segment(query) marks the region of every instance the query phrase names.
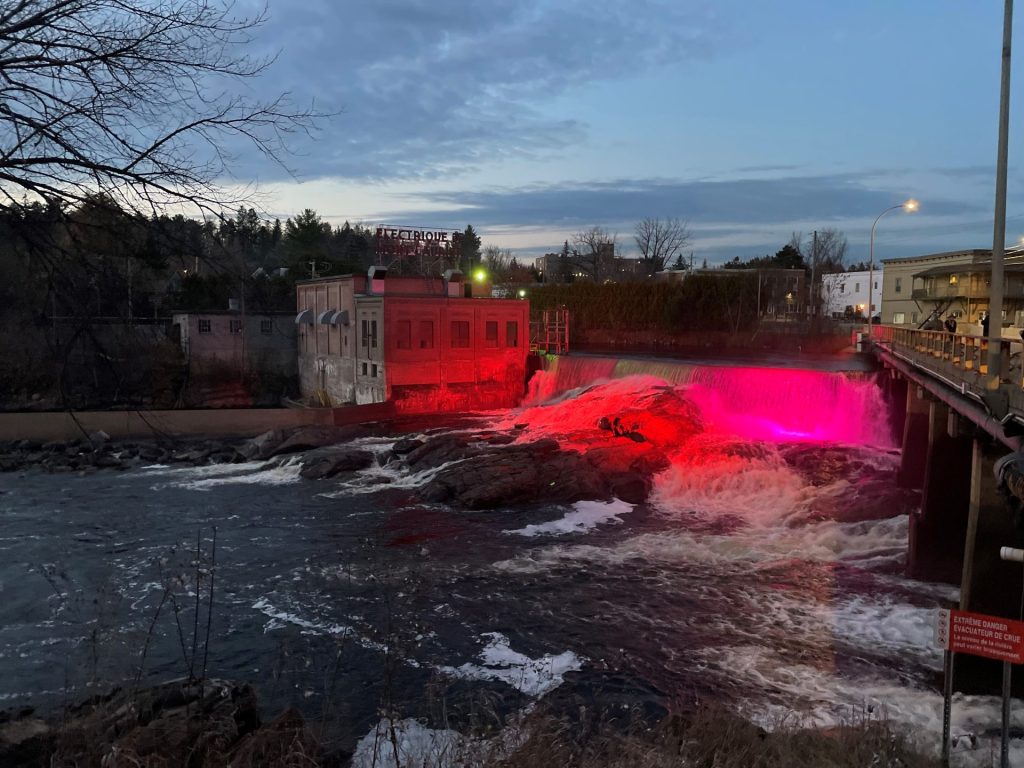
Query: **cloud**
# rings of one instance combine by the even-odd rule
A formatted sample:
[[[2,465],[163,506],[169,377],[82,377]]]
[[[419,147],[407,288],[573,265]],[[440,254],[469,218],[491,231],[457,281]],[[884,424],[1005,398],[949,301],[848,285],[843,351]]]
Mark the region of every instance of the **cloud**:
[[[419,210],[416,215],[424,219],[448,220],[454,208],[470,221],[482,227],[518,225],[576,228],[597,224],[604,226],[628,225],[647,216],[684,218],[693,226],[722,225],[750,226],[804,221],[831,222],[874,215],[892,204],[893,192],[865,185],[856,174],[759,179],[675,181],[671,180],[631,179],[585,183],[575,183],[477,191],[431,192],[416,194],[416,201],[433,201],[437,207],[435,212]],[[928,215],[957,215],[978,210],[968,203],[948,200],[928,200]],[[381,218],[400,220],[405,213],[399,209],[381,214]]]
[[[257,85],[269,93],[288,91],[297,103],[313,99],[325,110],[341,109],[341,113],[324,121],[314,141],[304,143],[289,163],[304,179],[337,176],[368,179],[443,178],[509,157],[542,157],[584,139],[587,127],[570,114],[547,114],[555,98],[587,84],[621,78],[682,61],[711,56],[727,36],[709,0],[495,0],[383,0],[343,4],[328,0],[276,1],[257,41],[268,52],[279,51],[277,60]],[[241,156],[236,175],[259,174],[263,182],[280,178],[280,170]]]

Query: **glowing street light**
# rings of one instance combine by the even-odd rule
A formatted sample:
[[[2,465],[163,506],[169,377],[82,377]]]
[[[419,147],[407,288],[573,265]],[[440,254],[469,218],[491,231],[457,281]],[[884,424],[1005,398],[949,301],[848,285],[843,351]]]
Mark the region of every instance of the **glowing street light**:
[[[474,278],[477,282],[481,282],[481,283],[485,281],[487,277],[486,271],[482,269],[477,269],[474,273]]]
[[[884,210],[877,216],[872,225],[870,234],[869,255],[869,269],[867,314],[868,326],[868,334],[869,340],[873,335],[873,247],[875,228],[879,220],[887,213],[894,210],[901,209],[909,213],[917,212],[919,208],[919,202],[912,197],[904,202],[890,207]]]
[[[522,288],[520,288],[517,293],[518,297],[522,299],[522,298],[526,298],[527,293],[526,289]]]

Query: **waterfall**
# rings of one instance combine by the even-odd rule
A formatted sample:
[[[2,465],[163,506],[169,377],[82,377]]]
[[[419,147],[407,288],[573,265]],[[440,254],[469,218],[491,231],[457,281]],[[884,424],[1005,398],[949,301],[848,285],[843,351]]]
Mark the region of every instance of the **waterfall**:
[[[686,388],[688,396],[700,409],[710,428],[752,439],[782,441],[824,441],[895,448],[889,425],[888,405],[872,376],[858,373],[783,368],[698,365],[676,361],[567,356],[553,359],[531,384],[530,403],[538,403],[596,382],[636,375],[652,376],[674,385]]]

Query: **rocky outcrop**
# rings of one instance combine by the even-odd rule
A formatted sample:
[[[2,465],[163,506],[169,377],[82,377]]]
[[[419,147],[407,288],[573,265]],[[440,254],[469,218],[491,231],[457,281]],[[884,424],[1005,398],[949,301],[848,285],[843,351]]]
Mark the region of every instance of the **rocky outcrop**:
[[[87,440],[53,441],[42,444],[34,441],[17,441],[0,444],[0,471],[18,471],[36,469],[54,473],[71,472],[87,473],[100,469],[124,469],[158,463],[201,465],[213,463],[233,463],[246,459],[232,443],[206,439],[165,439],[149,443],[103,439],[95,433]]]
[[[272,430],[248,441],[241,448],[242,454],[252,460],[265,460],[276,456],[310,450],[344,443],[373,433],[371,426],[357,425],[340,426],[326,425],[312,425],[286,430]]]
[[[559,435],[557,440],[549,437],[526,441],[535,428],[531,423],[516,424],[513,433],[481,433],[474,436],[446,435],[432,438],[406,456],[409,467],[416,470],[448,464],[420,491],[424,499],[472,509],[492,508],[514,504],[548,502],[560,503],[616,498],[635,504],[646,500],[653,486],[653,476],[669,466],[668,454],[703,429],[697,409],[671,388],[657,390],[617,412],[598,415],[584,427],[576,414],[545,409],[536,432]],[[567,409],[579,408],[579,403],[565,403]]]
[[[526,503],[571,503],[576,501],[618,498],[631,503],[643,502],[651,490],[653,474],[667,466],[667,458],[659,449],[629,441],[618,441],[619,445],[596,446],[583,451],[571,448],[565,449],[555,439],[544,439],[534,442],[505,446],[483,443],[463,445],[461,450],[454,450],[450,441],[425,454],[436,458],[443,456],[458,462],[441,470],[420,492],[425,500],[472,509],[482,509]]]
[[[325,448],[307,453],[302,460],[302,469],[299,474],[305,479],[324,479],[333,477],[340,473],[360,470],[372,466],[375,460],[374,454],[368,451],[349,448]]]

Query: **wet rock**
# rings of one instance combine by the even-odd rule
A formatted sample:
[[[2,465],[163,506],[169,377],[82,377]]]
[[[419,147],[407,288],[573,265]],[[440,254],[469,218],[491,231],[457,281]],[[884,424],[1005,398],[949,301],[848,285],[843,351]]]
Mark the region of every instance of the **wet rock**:
[[[324,479],[332,477],[342,472],[348,472],[364,469],[372,465],[375,459],[374,454],[367,450],[344,449],[323,449],[310,452],[303,458],[301,476],[308,479]]]
[[[241,453],[249,459],[264,460],[275,456],[315,449],[350,441],[368,434],[371,430],[361,425],[334,426],[330,425],[312,425],[290,430],[273,430],[250,440],[241,449]]]
[[[210,455],[210,450],[205,448],[196,448],[191,450],[181,451],[172,455],[172,460],[176,462],[194,464],[200,464],[205,462]]]
[[[471,446],[472,440],[466,436],[446,434],[429,438],[424,444],[408,453],[405,458],[409,466],[418,470],[436,467],[449,462],[465,458],[473,454],[476,450]]]
[[[471,509],[486,509],[501,506],[542,501],[565,503],[586,499],[610,498],[609,488],[600,471],[577,451],[560,451],[557,441],[547,439],[530,444],[507,447],[496,447],[477,453],[472,459],[442,470],[422,490],[421,494],[427,501],[444,502]]]
[[[598,429],[609,431],[613,430],[612,423],[607,416],[602,416],[598,422]]]
[[[148,462],[159,462],[164,460],[167,453],[157,446],[141,446],[138,452],[138,457],[142,460]]]
[[[393,446],[392,451],[393,453],[400,456],[405,455],[424,445],[424,441],[422,440],[411,438],[406,438],[398,440]]]
[[[88,439],[94,450],[98,450],[107,444],[110,439],[110,435],[100,429],[89,434]]]

